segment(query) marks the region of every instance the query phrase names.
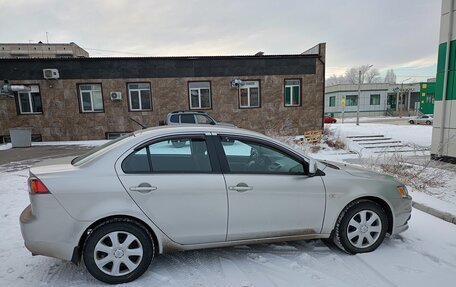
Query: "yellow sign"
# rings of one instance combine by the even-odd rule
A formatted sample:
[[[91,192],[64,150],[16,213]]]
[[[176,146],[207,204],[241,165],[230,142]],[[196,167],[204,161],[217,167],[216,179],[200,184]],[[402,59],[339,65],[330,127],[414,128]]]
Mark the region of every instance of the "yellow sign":
[[[346,104],[346,102],[345,98],[343,98],[342,97],[341,104],[344,108]]]
[[[427,84],[422,84],[422,88],[425,89],[427,88]]]

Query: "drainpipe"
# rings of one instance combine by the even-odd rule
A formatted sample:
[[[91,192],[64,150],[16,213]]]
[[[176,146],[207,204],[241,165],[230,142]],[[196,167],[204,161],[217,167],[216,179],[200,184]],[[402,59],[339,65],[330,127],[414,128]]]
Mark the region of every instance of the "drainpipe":
[[[440,132],[440,136],[438,148],[438,157],[442,157],[443,153],[444,145],[444,128],[445,122],[446,100],[447,88],[449,63],[450,49],[451,42],[453,29],[453,16],[454,4],[455,0],[450,0],[450,10],[449,19],[446,51],[445,60],[444,81],[443,85],[442,106],[441,113]]]

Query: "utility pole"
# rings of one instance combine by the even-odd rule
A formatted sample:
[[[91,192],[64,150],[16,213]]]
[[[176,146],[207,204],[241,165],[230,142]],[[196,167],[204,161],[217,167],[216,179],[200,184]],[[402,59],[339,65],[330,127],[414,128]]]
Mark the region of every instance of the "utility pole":
[[[361,76],[361,66],[359,69],[359,75],[358,88],[357,105],[357,112],[356,121],[356,125],[359,125],[359,118],[360,102],[361,98],[360,100],[361,93],[360,95]],[[365,75],[367,72],[373,65],[369,65],[364,73]]]

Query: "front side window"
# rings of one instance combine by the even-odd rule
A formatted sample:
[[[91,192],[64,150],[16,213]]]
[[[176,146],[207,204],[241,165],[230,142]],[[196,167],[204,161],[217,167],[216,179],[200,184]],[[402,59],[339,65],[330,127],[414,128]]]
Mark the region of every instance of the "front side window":
[[[285,106],[299,106],[300,104],[301,97],[300,96],[300,80],[285,80]]]
[[[330,107],[334,107],[335,105],[335,96],[330,96],[329,99],[329,105]]]
[[[131,111],[137,111],[152,110],[150,83],[129,83],[128,86],[129,105]]]
[[[24,92],[18,92],[17,97],[18,106],[19,110],[19,114],[35,114],[42,113],[42,104],[41,97],[38,85],[29,85],[30,91]]]
[[[104,110],[102,92],[100,84],[79,84],[79,89],[81,109],[82,112],[103,112]]]
[[[205,140],[201,138],[184,137],[182,138],[174,138],[157,142],[138,150],[126,157],[122,163],[122,168],[125,173],[208,173],[212,172],[212,168],[209,157]]]
[[[200,124],[215,124],[215,123],[211,118],[206,115],[197,114],[196,116],[195,114],[197,121],[197,123]]]
[[[259,107],[260,105],[260,86],[259,81],[244,81],[239,89],[239,98],[240,108],[252,108]]]
[[[210,82],[189,82],[189,95],[190,109],[210,109],[211,107],[211,95]]]
[[[305,172],[303,164],[296,159],[281,151],[273,147],[260,143],[247,140],[222,137],[222,145],[225,153],[229,168],[231,173],[248,173],[271,174],[304,174]]]
[[[374,95],[370,95],[370,105],[380,105],[380,95],[378,94],[372,94]]]
[[[358,102],[358,96],[356,95],[347,95],[346,98],[346,106],[357,106]]]

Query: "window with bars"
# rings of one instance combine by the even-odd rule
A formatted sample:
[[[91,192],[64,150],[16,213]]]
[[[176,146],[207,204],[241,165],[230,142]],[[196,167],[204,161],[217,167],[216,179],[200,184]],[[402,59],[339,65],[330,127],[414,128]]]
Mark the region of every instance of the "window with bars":
[[[150,83],[128,83],[128,94],[129,106],[131,111],[143,111],[152,110],[151,95]]]

